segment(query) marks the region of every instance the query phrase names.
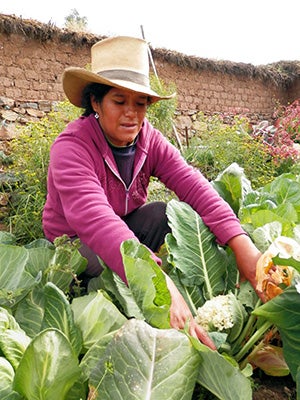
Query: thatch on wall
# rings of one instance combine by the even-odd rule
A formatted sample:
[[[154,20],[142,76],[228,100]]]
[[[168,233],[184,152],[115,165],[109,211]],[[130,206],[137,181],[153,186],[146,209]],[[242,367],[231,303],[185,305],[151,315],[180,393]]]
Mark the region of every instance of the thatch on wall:
[[[182,67],[186,67],[200,71],[203,70],[208,70],[214,72],[218,72],[235,75],[236,76],[242,76],[254,78],[258,78],[264,81],[271,81],[277,85],[285,87],[289,87],[295,80],[300,78],[300,61],[282,61],[265,65],[255,66],[249,63],[240,63],[229,61],[223,61],[201,58],[193,56],[189,56],[176,52],[163,49],[158,49],[154,51],[166,60]]]
[[[168,62],[181,67],[186,67],[200,71],[206,70],[207,71],[218,72],[240,76],[260,79],[265,82],[271,82],[277,85],[288,89],[295,81],[300,79],[300,61],[281,61],[274,63],[265,65],[257,66],[247,63],[240,63],[228,61],[222,61],[197,57],[195,56],[188,56],[178,52],[161,48],[151,49],[153,53]],[[76,32],[58,28],[54,24],[50,22],[46,24],[38,21],[20,18],[13,15],[8,15],[0,14],[0,33],[5,35],[20,34],[26,37],[42,42],[50,41],[55,39],[64,42],[70,43],[76,47],[87,46],[89,47],[98,41],[104,39],[106,36],[95,35],[87,32]]]
[[[75,32],[64,29],[57,28],[52,22],[46,24],[32,19],[25,19],[12,15],[8,15],[0,14],[0,33],[8,35],[15,34],[21,34],[28,38],[43,42],[51,41],[57,39],[62,42],[72,43],[73,46],[80,47],[85,45],[90,47],[92,45],[96,42],[106,37],[103,36],[98,36],[85,32]]]

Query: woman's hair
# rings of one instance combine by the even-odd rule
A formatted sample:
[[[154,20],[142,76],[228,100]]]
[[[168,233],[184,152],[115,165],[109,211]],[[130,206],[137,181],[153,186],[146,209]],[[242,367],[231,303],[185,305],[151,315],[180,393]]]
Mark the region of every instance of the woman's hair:
[[[93,96],[96,102],[100,103],[105,95],[107,94],[112,87],[107,85],[96,83],[91,83],[84,88],[82,95],[82,108],[84,108],[83,116],[87,116],[93,113],[94,113],[94,111],[91,102],[91,97]]]

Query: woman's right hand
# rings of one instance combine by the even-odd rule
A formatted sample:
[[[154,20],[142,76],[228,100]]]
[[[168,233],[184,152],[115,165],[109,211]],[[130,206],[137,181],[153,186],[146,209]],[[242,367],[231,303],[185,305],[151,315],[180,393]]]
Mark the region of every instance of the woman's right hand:
[[[200,340],[203,344],[207,346],[213,350],[216,350],[216,346],[205,330],[200,325],[196,323],[188,306],[183,297],[170,277],[166,274],[165,274],[167,285],[171,295],[170,319],[170,323],[173,329],[184,329],[185,325],[188,324],[189,330],[190,335]]]

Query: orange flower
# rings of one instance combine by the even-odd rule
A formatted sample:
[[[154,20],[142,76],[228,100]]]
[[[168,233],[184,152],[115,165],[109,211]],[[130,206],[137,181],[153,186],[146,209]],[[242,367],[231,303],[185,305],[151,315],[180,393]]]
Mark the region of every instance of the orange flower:
[[[285,258],[293,256],[295,247],[294,245],[299,246],[296,242],[289,238],[280,237],[276,239],[266,252],[262,254],[256,265],[256,270],[257,290],[264,293],[266,300],[269,300],[281,293],[285,287],[290,286],[293,275],[293,268],[288,266],[274,265],[272,258],[276,256],[279,253],[284,253]]]

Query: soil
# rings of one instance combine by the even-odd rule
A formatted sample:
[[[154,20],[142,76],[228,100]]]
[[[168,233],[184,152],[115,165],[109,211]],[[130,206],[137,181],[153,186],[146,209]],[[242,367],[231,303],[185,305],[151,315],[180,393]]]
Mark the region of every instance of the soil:
[[[260,370],[258,370],[253,373],[252,377],[253,381],[253,391],[252,400],[296,400],[297,398],[296,387],[295,383],[290,375],[286,377],[273,377],[265,374]],[[193,394],[192,400],[217,400],[217,397],[207,390],[200,386],[196,386],[196,390]]]
[[[259,373],[253,375],[254,383],[253,396],[253,400],[296,400],[297,398],[296,389],[296,385],[291,376],[283,377],[273,377],[265,375],[261,370]]]

